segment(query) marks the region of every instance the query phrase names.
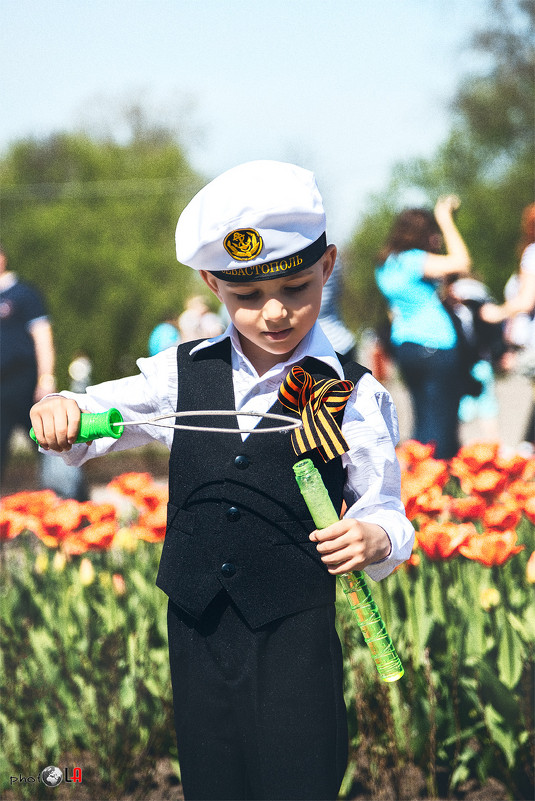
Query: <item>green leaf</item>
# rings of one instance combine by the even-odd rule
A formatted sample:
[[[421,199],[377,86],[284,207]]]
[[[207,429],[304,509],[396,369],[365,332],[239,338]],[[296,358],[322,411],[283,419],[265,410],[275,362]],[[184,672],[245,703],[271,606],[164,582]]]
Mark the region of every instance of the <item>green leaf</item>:
[[[506,622],[501,631],[498,646],[498,654],[497,663],[500,681],[510,689],[514,688],[517,684],[522,673],[525,651],[521,640],[513,627]]]
[[[486,705],[484,709],[485,722],[493,740],[500,748],[503,752],[507,760],[509,767],[512,768],[515,763],[515,758],[517,746],[517,741],[510,730],[504,730],[502,727],[504,720],[491,705]]]

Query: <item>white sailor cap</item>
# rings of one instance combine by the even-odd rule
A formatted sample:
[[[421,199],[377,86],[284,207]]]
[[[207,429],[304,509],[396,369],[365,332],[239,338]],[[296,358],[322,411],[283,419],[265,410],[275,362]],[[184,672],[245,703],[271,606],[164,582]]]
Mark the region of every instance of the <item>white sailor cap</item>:
[[[206,270],[227,281],[240,281],[265,280],[293,274],[310,266],[320,259],[326,249],[326,219],[322,201],[313,173],[292,164],[267,160],[259,160],[237,166],[227,171],[205,186],[190,202],[180,216],[176,230],[176,251],[178,261],[196,270]]]

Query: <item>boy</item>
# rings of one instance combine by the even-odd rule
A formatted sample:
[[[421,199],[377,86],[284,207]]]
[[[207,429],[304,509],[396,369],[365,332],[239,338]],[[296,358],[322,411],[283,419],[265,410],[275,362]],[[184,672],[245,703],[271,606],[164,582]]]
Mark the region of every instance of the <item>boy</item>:
[[[51,396],[34,407],[30,418],[41,446],[69,453],[65,458],[76,464],[105,452],[163,439],[170,448],[168,527],[156,584],[169,595],[168,632],[178,749],[185,799],[335,799],[347,761],[347,732],[342,681],[342,655],[334,624],[335,574],[365,567],[372,578],[381,580],[410,555],[414,533],[400,502],[400,473],[394,450],[398,437],[396,414],[388,393],[356,362],[343,366],[317,323],[323,287],[334,267],[336,247],[327,244],[322,201],[312,173],[290,164],[262,160],[235,167],[210,183],[194,197],[177,222],[177,260],[199,271],[204,282],[226,307],[232,323],[223,335],[207,341],[182,345],[138,362],[140,375],[88,388],[86,395]],[[277,398],[282,379],[298,364],[316,380],[353,378],[355,385],[339,422],[349,450],[326,463],[311,450],[338,511],[347,506],[344,519],[318,533],[315,529],[294,480],[292,465],[297,460],[287,435],[203,434],[202,426],[213,422],[199,415],[197,432],[173,431],[142,424],[126,428],[121,439],[74,445],[81,409],[94,412],[117,406],[126,421],[182,410],[227,410],[289,413]],[[251,427],[251,418],[238,416],[234,428]]]

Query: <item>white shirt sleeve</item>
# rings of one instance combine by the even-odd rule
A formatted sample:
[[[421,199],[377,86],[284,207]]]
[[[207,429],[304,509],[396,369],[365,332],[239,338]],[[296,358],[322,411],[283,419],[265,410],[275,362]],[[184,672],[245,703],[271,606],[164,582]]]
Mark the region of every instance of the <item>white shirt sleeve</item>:
[[[140,371],[137,375],[107,382],[88,387],[86,393],[80,394],[67,391],[59,393],[75,400],[82,411],[94,413],[103,412],[116,407],[121,413],[124,421],[135,421],[175,412],[178,386],[176,347],[171,347],[150,358],[141,358],[136,362]],[[156,441],[171,449],[174,433],[173,429],[140,423],[139,426],[125,426],[122,436],[118,439],[108,437],[94,440],[91,444],[83,443],[75,444],[70,451],[60,454],[65,462],[71,465],[78,466],[90,459],[112,452],[134,448]],[[170,418],[169,423],[174,424],[174,420]]]
[[[520,264],[520,271],[526,273],[535,274],[535,243],[532,243],[525,248],[522,254]]]
[[[410,557],[414,541],[414,528],[407,518],[400,498],[401,486],[401,473],[395,450],[399,440],[399,431],[396,411],[391,397],[387,390],[367,373],[357,384],[347,404],[342,425],[342,431],[350,447],[349,451],[342,457],[347,474],[344,498],[347,505],[346,517],[377,524],[383,528],[389,536],[392,547],[390,555],[381,562],[368,566],[365,570],[370,577],[377,581],[389,575],[394,568]]]

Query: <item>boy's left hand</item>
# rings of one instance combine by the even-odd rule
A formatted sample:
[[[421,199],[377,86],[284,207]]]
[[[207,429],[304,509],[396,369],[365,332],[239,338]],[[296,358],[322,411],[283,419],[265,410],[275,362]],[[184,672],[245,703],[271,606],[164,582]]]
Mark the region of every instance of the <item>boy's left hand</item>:
[[[391,553],[391,542],[385,530],[377,524],[362,522],[352,518],[344,518],[322,530],[315,530],[310,535],[310,539],[317,544],[317,548],[322,560],[332,575],[337,575],[362,569],[371,564],[385,559]]]

